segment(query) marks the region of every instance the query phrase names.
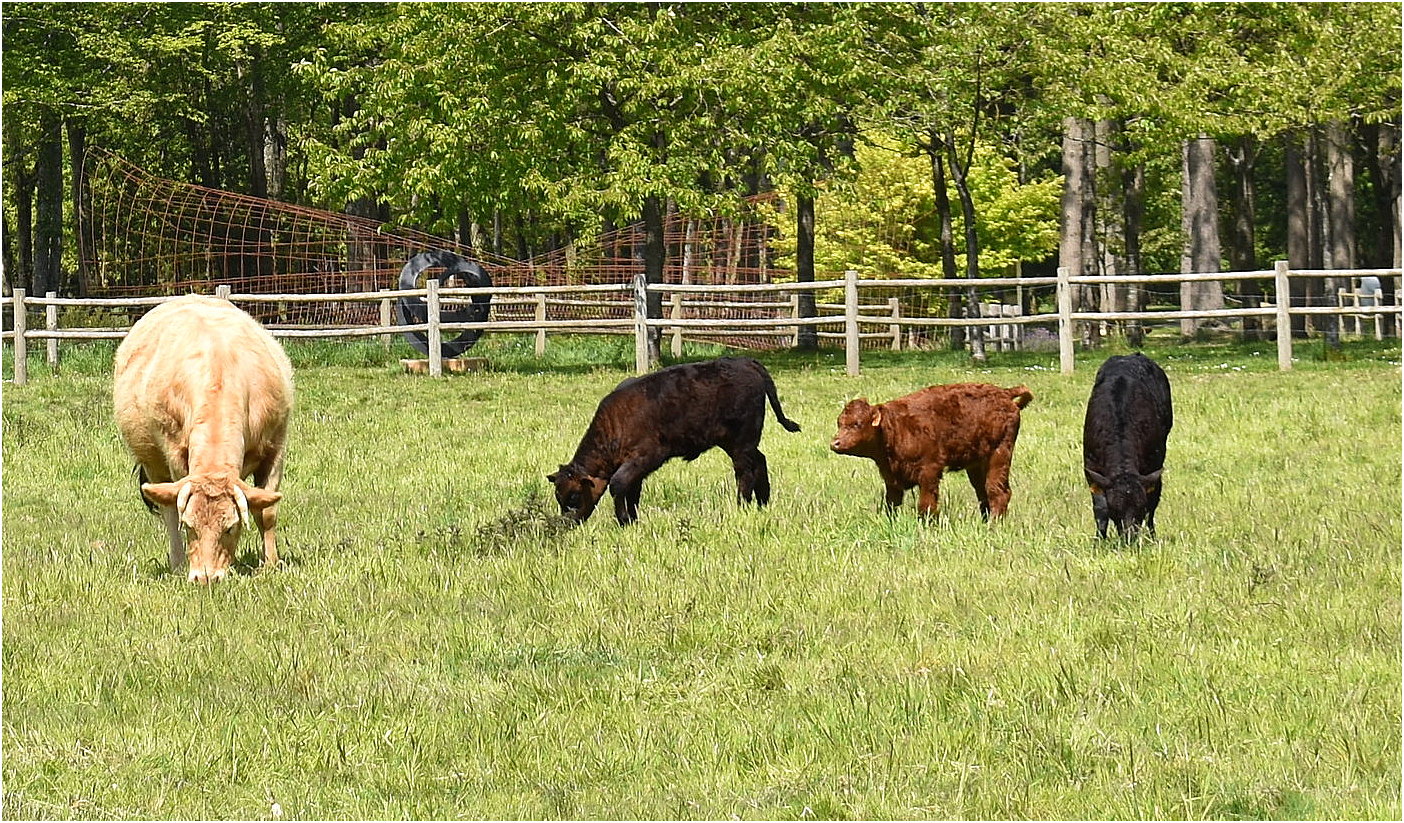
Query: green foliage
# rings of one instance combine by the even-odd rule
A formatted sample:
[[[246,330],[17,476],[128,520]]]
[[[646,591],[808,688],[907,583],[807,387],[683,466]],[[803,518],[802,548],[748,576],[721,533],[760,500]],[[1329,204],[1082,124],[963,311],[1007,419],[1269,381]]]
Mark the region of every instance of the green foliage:
[[[1152,350],[1174,382],[1176,411],[1158,539],[1131,545],[1096,541],[1077,447],[1087,388],[1100,355],[1080,357],[1076,378],[1059,377],[1049,356],[976,371],[951,354],[875,355],[860,378],[843,377],[841,354],[766,356],[798,435],[769,424],[764,440],[776,495],[766,511],[736,507],[730,466],[718,452],[668,464],[646,482],[640,523],[621,530],[602,513],[580,529],[558,530],[543,476],[570,455],[599,397],[629,373],[619,364],[590,368],[583,353],[560,352],[562,366],[495,351],[492,371],[436,380],[401,374],[397,364],[301,366],[280,527],[285,567],[262,575],[249,538],[234,581],[204,590],[166,573],[160,524],[143,510],[111,417],[108,373],[49,375],[4,391],[4,816],[8,818],[283,819],[778,819],[1399,818],[1400,366],[1369,358],[1278,373],[1258,348],[1170,346]],[[887,399],[934,381],[1027,383],[1037,398],[1024,413],[1008,518],[987,526],[961,474],[947,476],[937,523],[880,514],[881,484],[871,464],[827,451],[835,414],[849,396]]]
[[[853,179],[826,187],[816,199],[816,269],[834,273],[854,268],[866,277],[941,277],[939,239],[929,161],[908,143],[877,135],[857,146]],[[1014,163],[983,143],[976,151],[970,177],[976,207],[982,269],[987,276],[1012,269],[1017,260],[1043,260],[1057,249],[1061,178],[1050,175],[1020,184]],[[793,266],[794,230],[786,221],[776,220],[781,229],[776,245],[780,266]],[[956,214],[954,231],[958,237],[963,231],[963,218]]]

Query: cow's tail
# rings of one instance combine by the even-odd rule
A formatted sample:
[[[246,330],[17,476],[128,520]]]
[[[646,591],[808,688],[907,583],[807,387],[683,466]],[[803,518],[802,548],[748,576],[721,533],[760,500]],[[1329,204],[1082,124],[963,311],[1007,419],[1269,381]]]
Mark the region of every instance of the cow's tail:
[[[1022,385],[1008,389],[1011,398],[1018,408],[1022,409],[1028,405],[1034,398],[1034,394],[1025,386]]]
[[[787,418],[782,410],[775,385],[769,373],[761,365],[760,370],[763,377],[765,390],[771,406],[781,426],[791,432],[798,432],[802,429],[799,424]]]

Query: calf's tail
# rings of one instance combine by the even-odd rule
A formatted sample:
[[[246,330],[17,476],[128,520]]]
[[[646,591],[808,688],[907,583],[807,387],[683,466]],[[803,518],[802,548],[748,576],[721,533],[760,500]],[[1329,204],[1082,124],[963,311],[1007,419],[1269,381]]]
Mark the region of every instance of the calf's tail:
[[[783,413],[773,380],[767,371],[761,366],[761,371],[767,396],[778,421],[782,427],[791,432],[798,432],[802,429],[799,424],[787,418]]]
[[[1016,387],[1008,389],[1011,398],[1018,408],[1022,409],[1028,405],[1034,398],[1034,394],[1025,386],[1021,385]]]

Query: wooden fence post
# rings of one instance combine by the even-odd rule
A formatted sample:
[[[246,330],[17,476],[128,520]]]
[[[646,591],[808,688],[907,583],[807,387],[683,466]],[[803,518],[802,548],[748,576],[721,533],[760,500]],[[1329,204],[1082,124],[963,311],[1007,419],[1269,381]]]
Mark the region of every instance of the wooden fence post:
[[[535,318],[538,323],[544,323],[546,319],[547,306],[546,299],[546,295],[544,292],[537,295],[535,307]],[[537,330],[535,342],[535,355],[538,359],[544,356],[546,344],[546,331],[544,327]]]
[[[901,351],[902,345],[902,328],[899,324],[894,322],[890,327],[890,332],[892,335],[892,342],[891,347],[893,352]],[[888,302],[893,320],[900,320],[901,315],[900,310],[900,299],[897,297],[891,297]]]
[[[1292,369],[1292,334],[1290,314],[1290,303],[1291,299],[1289,277],[1289,261],[1278,260],[1274,263],[1277,336],[1277,349],[1279,370],[1285,371]]]
[[[1071,374],[1074,370],[1074,328],[1072,320],[1073,288],[1069,280],[1070,275],[1067,267],[1058,267],[1057,272],[1057,304],[1060,372],[1064,374]]]
[[[392,322],[392,315],[393,301],[389,298],[382,298],[379,304],[379,322],[382,327],[389,327]],[[381,336],[383,348],[388,352],[391,346],[393,333],[386,333]],[[380,289],[381,292],[390,291],[387,289]]]
[[[46,361],[52,372],[57,370],[59,363],[59,342],[57,338],[51,337],[46,340]],[[46,330],[50,332],[56,331],[58,327],[58,306],[50,304],[45,307]],[[51,299],[57,298],[57,292],[50,291],[46,293],[46,298]]]
[[[440,281],[436,279],[426,279],[426,287],[427,321],[428,325],[427,340],[429,373],[431,377],[442,377],[442,333],[440,327],[440,300],[439,293]]]
[[[860,345],[859,328],[857,319],[859,307],[858,299],[857,271],[848,269],[845,273],[845,331],[846,373],[851,376],[858,376],[860,369],[859,346]]]
[[[671,350],[673,357],[678,358],[682,357],[683,343],[683,331],[681,325],[673,328],[671,344]],[[683,294],[674,292],[671,297],[671,309],[670,316],[674,321],[683,318]]]
[[[23,386],[27,383],[27,346],[26,335],[27,329],[26,302],[26,290],[17,288],[12,291],[13,310],[14,352],[14,384]]]
[[[232,287],[227,284],[221,284],[216,287],[215,297],[228,301],[232,291]]]
[[[650,364],[647,319],[647,289],[648,285],[645,273],[641,270],[634,276],[633,289],[636,374],[645,374],[650,370]]]

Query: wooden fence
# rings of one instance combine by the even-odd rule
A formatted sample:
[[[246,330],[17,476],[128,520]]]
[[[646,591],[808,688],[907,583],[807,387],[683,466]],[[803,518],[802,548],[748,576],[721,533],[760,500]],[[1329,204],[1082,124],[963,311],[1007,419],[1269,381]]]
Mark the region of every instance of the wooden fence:
[[[1359,319],[1402,314],[1397,287],[1395,305],[1355,300],[1332,306],[1291,306],[1281,299],[1274,305],[1190,311],[1093,312],[1073,310],[1075,288],[1086,285],[1157,284],[1273,278],[1278,296],[1290,294],[1290,278],[1400,277],[1401,269],[1292,271],[1281,261],[1272,271],[1072,277],[1062,268],[1056,277],[896,280],[861,280],[850,270],[842,280],[748,285],[649,285],[640,278],[629,284],[466,288],[440,289],[438,280],[427,280],[425,289],[331,294],[231,294],[229,286],[218,286],[216,295],[239,303],[376,302],[380,306],[379,325],[299,327],[268,325],[277,338],[382,337],[387,343],[396,333],[423,332],[428,339],[430,375],[442,375],[441,341],[444,333],[477,329],[487,332],[535,334],[537,355],[544,352],[546,333],[631,334],[635,337],[636,368],[641,374],[651,368],[647,339],[652,328],[671,336],[672,352],[679,355],[685,334],[777,336],[793,341],[803,326],[814,326],[822,338],[844,340],[847,373],[859,374],[861,344],[864,339],[886,339],[900,349],[904,330],[957,326],[1005,329],[996,333],[1014,338],[1013,328],[1030,324],[1056,325],[1061,372],[1072,373],[1076,323],[1258,317],[1275,319],[1277,329],[1290,329],[1291,317],[1330,315]],[[10,307],[14,327],[2,334],[14,347],[14,383],[26,383],[29,341],[45,340],[47,361],[57,367],[61,340],[121,339],[130,327],[59,328],[60,307],[107,308],[126,312],[166,302],[174,297],[88,298],[31,297],[17,289],[0,303]],[[1056,291],[1056,312],[969,318],[903,316],[895,298],[873,301],[894,290],[971,288],[988,290],[1015,287],[1053,287]],[[524,319],[495,319],[473,323],[441,322],[442,306],[490,293],[499,314],[532,314]],[[626,316],[547,320],[547,306],[582,302],[627,309]],[[402,326],[392,322],[392,305],[400,297],[424,297],[428,310],[426,323]],[[842,289],[843,303],[818,305],[815,316],[799,317],[799,294]],[[738,318],[687,317],[688,308],[741,308],[774,316]],[[1279,369],[1292,368],[1292,334],[1276,334]],[[647,318],[645,308],[649,293],[663,295],[667,317]],[[30,328],[27,316],[36,308],[46,317],[43,328]],[[761,294],[784,295],[784,300],[758,302],[734,298]]]

